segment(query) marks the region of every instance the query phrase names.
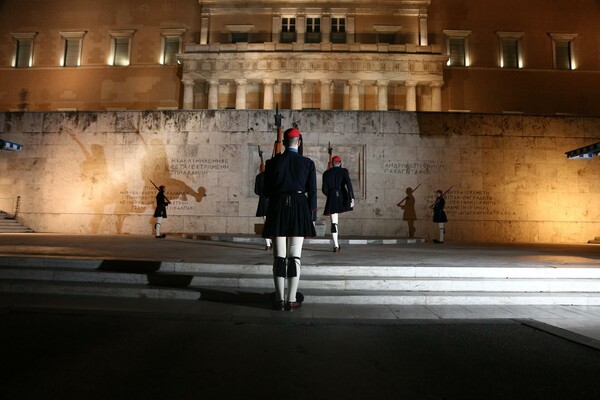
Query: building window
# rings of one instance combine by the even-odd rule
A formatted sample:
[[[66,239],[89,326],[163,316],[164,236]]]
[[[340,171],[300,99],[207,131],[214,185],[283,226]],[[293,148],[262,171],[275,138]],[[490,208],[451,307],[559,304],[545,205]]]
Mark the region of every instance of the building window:
[[[397,34],[402,28],[401,26],[393,25],[374,25],[373,28],[375,30],[377,37],[377,43],[388,44],[396,44],[396,38]]]
[[[228,30],[229,34],[230,43],[244,43],[242,42],[250,43],[250,32],[254,29],[254,25],[249,25],[247,24],[243,25],[226,25],[226,29]]]
[[[523,64],[521,52],[521,40],[523,36],[523,32],[497,32],[500,40],[500,64],[501,68],[522,68]]]
[[[291,43],[296,41],[296,17],[283,17],[282,19],[281,40],[279,40],[283,43]]]
[[[63,40],[63,53],[61,59],[60,65],[66,67],[76,67],[81,65],[81,57],[83,36],[85,35],[86,31],[79,31],[75,32],[62,32],[61,36]]]
[[[160,64],[165,65],[173,65],[177,64],[177,54],[181,52],[182,48],[182,37],[185,32],[185,29],[161,29],[162,43],[162,47],[160,60]]]
[[[332,43],[346,43],[346,22],[345,18],[333,17],[331,19],[331,35],[330,39]]]
[[[131,39],[132,36],[135,31],[133,30],[126,30],[122,31],[114,31],[110,33],[111,37],[111,57],[108,64],[115,66],[128,66],[130,63]]]
[[[575,64],[573,52],[573,44],[577,34],[554,34],[550,34],[553,44],[554,69],[569,70],[575,69]]]
[[[37,34],[36,32],[31,32],[27,33],[13,33],[12,35],[15,40],[15,51],[12,66],[18,68],[28,68],[32,66],[33,62],[33,49],[34,39]]]
[[[310,43],[321,43],[321,33],[320,26],[321,18],[317,17],[306,17],[306,27],[305,42]]]
[[[470,60],[468,52],[468,38],[472,31],[452,30],[444,30],[444,33],[447,37],[447,54],[449,58],[447,62],[447,66],[460,67],[465,67],[470,65]]]

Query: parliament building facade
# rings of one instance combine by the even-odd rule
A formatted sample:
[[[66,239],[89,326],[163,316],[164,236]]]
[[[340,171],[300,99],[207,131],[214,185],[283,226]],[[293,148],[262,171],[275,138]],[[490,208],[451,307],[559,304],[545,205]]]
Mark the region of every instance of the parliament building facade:
[[[361,110],[446,111],[564,115],[600,115],[600,30],[600,2],[593,0],[508,0],[501,2],[475,0],[293,1],[275,0],[239,1],[157,0],[55,1],[7,0],[0,3],[0,111],[215,109],[275,109]]]

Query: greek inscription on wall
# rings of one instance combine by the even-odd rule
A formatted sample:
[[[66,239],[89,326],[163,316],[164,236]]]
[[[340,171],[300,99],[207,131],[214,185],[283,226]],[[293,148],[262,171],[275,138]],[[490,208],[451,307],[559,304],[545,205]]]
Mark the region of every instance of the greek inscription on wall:
[[[229,160],[220,158],[171,158],[170,162],[171,174],[174,175],[205,175],[211,172],[226,171],[230,169]]]
[[[411,175],[427,175],[437,173],[447,168],[445,162],[430,161],[418,162],[396,161],[387,161],[384,165],[384,173],[390,174]]]
[[[449,217],[469,219],[475,219],[487,217],[492,218],[508,217],[513,215],[513,212],[499,204],[489,191],[471,190],[453,190],[445,195],[446,202],[445,209]],[[433,203],[436,199],[432,196],[430,200]]]
[[[121,190],[119,193],[119,205],[118,209],[122,212],[127,210],[127,213],[141,213],[148,208],[152,209],[156,203],[156,197],[157,191],[154,189],[147,188],[149,189],[137,190]],[[167,191],[168,196],[172,201],[169,207],[169,211],[190,211],[194,209],[193,206],[186,201],[180,200],[180,197],[185,196],[186,192],[174,191],[171,192]]]

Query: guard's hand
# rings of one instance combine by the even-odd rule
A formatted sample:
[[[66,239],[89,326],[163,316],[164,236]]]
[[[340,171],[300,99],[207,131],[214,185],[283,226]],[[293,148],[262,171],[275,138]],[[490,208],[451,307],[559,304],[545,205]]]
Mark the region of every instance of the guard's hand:
[[[354,199],[351,199],[350,206],[352,208],[354,208]]]

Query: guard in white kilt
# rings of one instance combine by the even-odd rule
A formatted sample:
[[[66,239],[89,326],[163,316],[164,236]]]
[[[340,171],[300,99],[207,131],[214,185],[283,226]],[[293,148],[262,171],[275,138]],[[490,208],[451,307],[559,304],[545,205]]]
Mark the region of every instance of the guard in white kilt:
[[[322,178],[322,191],[327,197],[324,213],[325,216],[330,216],[331,222],[331,230],[334,247],[333,252],[339,252],[340,248],[338,240],[339,231],[338,224],[339,218],[338,214],[353,210],[354,204],[354,196],[353,189],[348,170],[341,167],[341,158],[335,155],[332,159],[332,167],[324,172]]]
[[[268,198],[263,195],[264,181],[264,171],[262,171],[255,177],[255,183],[254,192],[259,196],[258,207],[257,205],[256,216],[258,217],[262,217],[264,222],[266,218],[268,207]],[[265,250],[270,251],[272,248],[272,242],[270,238],[265,238]]]
[[[274,285],[276,290],[274,309],[291,311],[301,306],[301,301],[297,301],[296,297],[300,276],[301,254],[304,237],[316,237],[315,227],[317,204],[316,171],[314,162],[308,158],[301,155],[298,150],[302,140],[299,130],[293,127],[284,132],[284,145],[286,149],[283,153],[276,155],[266,162],[263,194],[269,199],[268,209],[263,234],[263,238],[272,238],[274,259],[273,268]],[[285,282],[287,278],[287,293],[285,293]]]

